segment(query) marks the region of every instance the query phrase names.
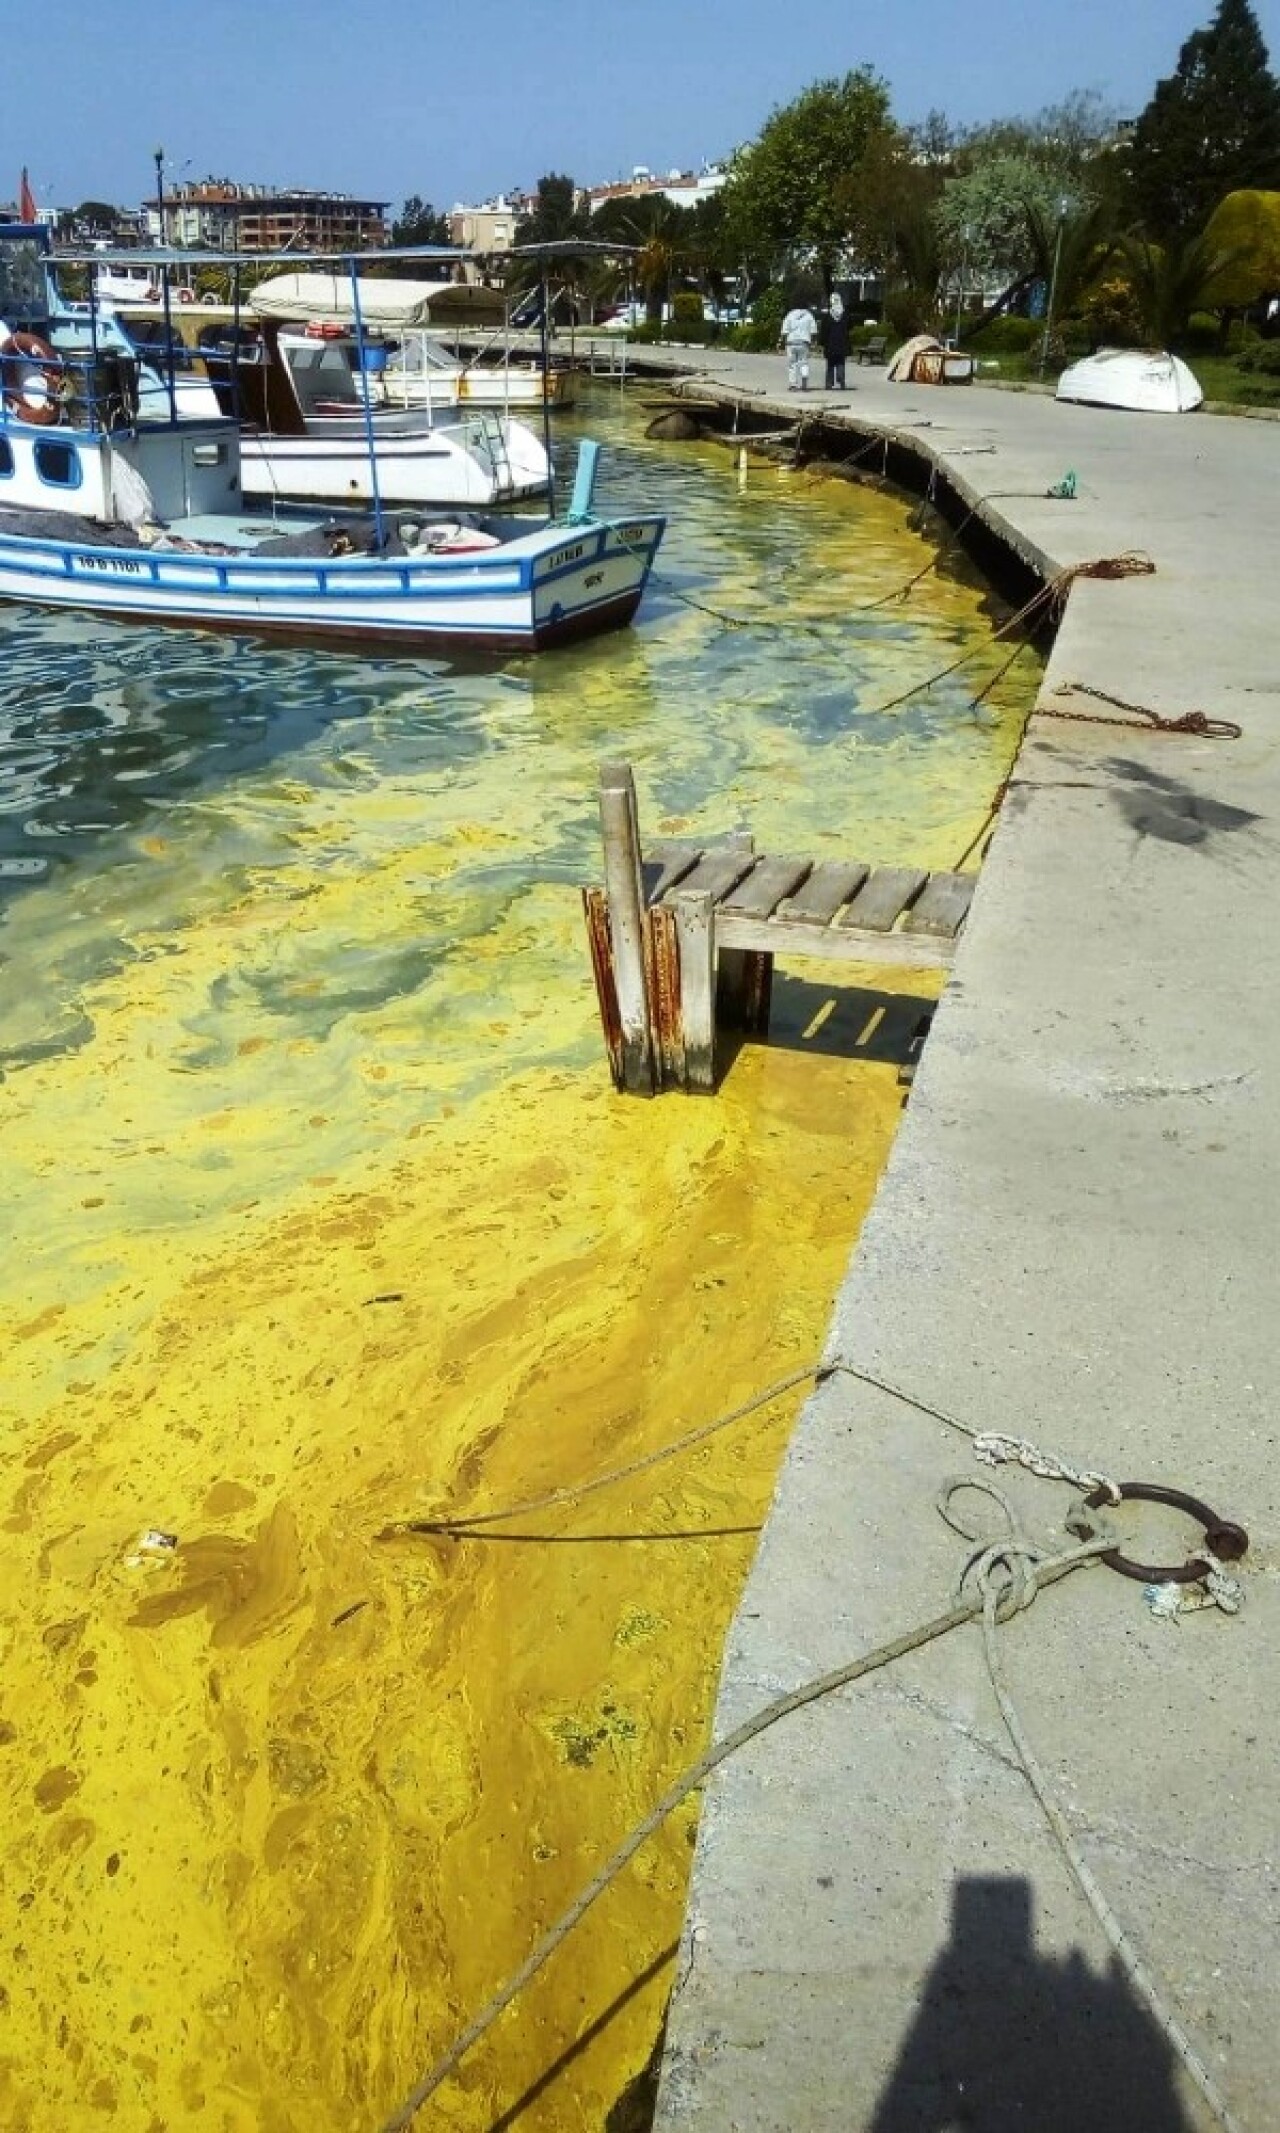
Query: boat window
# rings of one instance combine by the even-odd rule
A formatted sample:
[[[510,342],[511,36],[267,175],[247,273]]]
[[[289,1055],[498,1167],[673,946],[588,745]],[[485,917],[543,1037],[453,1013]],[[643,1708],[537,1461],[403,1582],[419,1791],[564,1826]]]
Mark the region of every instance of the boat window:
[[[79,454],[73,445],[50,439],[41,439],[35,444],[34,453],[36,470],[42,482],[49,485],[67,488],[79,488],[83,478]]]
[[[0,478],[7,478],[13,475],[14,468],[13,454],[11,446],[7,438],[0,437]]]
[[[226,447],[221,442],[195,444],[192,453],[193,464],[200,467],[217,466],[226,463]]]

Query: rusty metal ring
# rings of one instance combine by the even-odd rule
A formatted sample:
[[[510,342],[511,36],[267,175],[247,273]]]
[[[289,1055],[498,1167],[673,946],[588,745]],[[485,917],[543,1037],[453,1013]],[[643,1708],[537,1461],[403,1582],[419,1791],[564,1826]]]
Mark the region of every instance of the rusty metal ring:
[[[1238,1560],[1248,1549],[1248,1534],[1242,1526],[1220,1519],[1204,1502],[1181,1491],[1157,1485],[1130,1483],[1118,1484],[1118,1501],[1134,1500],[1166,1505],[1184,1513],[1203,1527],[1205,1546],[1212,1556],[1223,1563]],[[1175,1566],[1155,1566],[1136,1563],[1116,1548],[1100,1554],[1099,1560],[1126,1577],[1153,1584],[1196,1582],[1208,1567],[1203,1558],[1195,1558]],[[1091,1510],[1113,1502],[1106,1489],[1098,1487],[1083,1499]]]

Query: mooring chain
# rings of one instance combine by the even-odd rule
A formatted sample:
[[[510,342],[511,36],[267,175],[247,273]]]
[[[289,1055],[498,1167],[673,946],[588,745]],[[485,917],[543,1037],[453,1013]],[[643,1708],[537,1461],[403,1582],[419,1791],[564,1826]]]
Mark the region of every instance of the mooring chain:
[[[1129,701],[1101,688],[1077,682],[1067,682],[1056,688],[1054,694],[1059,697],[1084,696],[1109,704],[1128,715],[1120,717],[1041,705],[1034,716],[1111,727],[1124,727],[1143,722],[1153,731],[1207,738],[1241,739],[1244,729],[1236,722],[1195,709],[1177,716],[1163,715],[1149,707]]]

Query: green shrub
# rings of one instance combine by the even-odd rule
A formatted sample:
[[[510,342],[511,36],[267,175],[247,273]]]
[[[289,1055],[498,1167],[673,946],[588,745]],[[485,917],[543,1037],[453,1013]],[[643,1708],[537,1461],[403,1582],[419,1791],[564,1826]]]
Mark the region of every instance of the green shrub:
[[[767,288],[752,306],[750,325],[765,337],[753,344],[759,348],[775,348],[780,340],[782,321],[789,307],[782,288],[776,284]]]
[[[777,348],[777,334],[767,325],[751,322],[737,325],[727,330],[722,336],[723,345],[731,349],[746,352],[768,352]]]
[[[662,322],[646,320],[629,329],[627,337],[630,343],[641,345],[655,345],[662,339]]]
[[[1014,315],[1003,315],[993,320],[978,333],[969,337],[965,345],[979,354],[1024,354],[1037,343],[1043,329],[1043,322]]]
[[[867,324],[863,324],[853,329],[850,335],[850,345],[854,348],[864,346],[871,340],[882,336],[887,329],[878,321]]]
[[[1280,340],[1264,341],[1259,340],[1244,349],[1235,359],[1235,366],[1238,371],[1263,377],[1280,379]]]
[[[1222,341],[1220,322],[1214,314],[1203,311],[1196,311],[1191,314],[1184,332],[1179,341],[1179,347],[1183,353],[1191,355],[1210,355],[1220,352]]]
[[[676,293],[671,306],[673,316],[664,324],[663,339],[686,344],[705,344],[711,336],[711,324],[704,318],[702,297],[695,291],[682,290]]]

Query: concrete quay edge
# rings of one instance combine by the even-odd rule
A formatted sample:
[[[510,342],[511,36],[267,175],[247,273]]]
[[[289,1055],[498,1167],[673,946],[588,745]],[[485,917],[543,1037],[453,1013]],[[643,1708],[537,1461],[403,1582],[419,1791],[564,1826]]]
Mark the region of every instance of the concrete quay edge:
[[[1093,556],[1145,550],[1154,576],[1073,585],[1037,703],[1061,709],[1075,683],[1174,714],[1201,707],[1242,725],[1238,742],[1033,718],[889,1165],[838,1297],[827,1352],[977,1426],[1021,1434],[1091,1467],[1188,1488],[1251,1530],[1245,1613],[1156,1620],[1135,1584],[1091,1568],[1057,1587],[1003,1633],[1007,1671],[1028,1733],[1094,1873],[1246,2133],[1266,2133],[1280,2070],[1280,1828],[1273,1775],[1280,1761],[1280,1517],[1274,1412],[1280,1164],[1280,940],[1270,896],[1280,857],[1280,669],[1274,620],[1280,432],[1243,422],[1116,415],[975,387],[906,389],[852,373],[849,394],[807,396],[828,417],[907,436],[1021,553],[1052,573]],[[654,2123],[695,2133],[1013,2133],[1186,2133],[1214,2123],[1167,2042],[1125,1981],[1049,1834],[1004,1735],[974,1631],[964,1631],[761,1736],[707,1785]],[[716,1733],[775,1696],[940,1609],[965,1555],[934,1509],[948,1475],[979,1472],[965,1440],[878,1389],[834,1376],[805,1405],[725,1654]],[[772,412],[795,409],[776,358],[710,356],[697,387]],[[999,1477],[1030,1532],[1061,1545],[1070,1489],[1008,1469]],[[1185,1552],[1186,1524],[1160,1512],[1131,1527],[1146,1554]],[[1072,466],[1078,501],[1053,504],[1043,492]]]

